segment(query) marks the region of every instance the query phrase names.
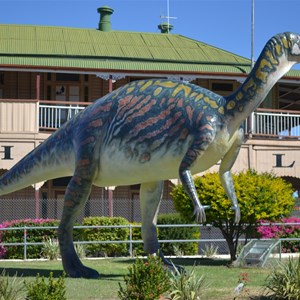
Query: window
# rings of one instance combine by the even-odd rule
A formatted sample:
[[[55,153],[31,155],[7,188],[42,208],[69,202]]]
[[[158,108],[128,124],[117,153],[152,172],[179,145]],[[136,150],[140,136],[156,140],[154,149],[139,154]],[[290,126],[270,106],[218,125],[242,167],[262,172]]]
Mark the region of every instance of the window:
[[[0,86],[4,85],[4,73],[0,73]]]
[[[4,73],[0,73],[0,98],[3,98],[4,82]]]
[[[84,89],[84,101],[88,102],[89,100],[89,90],[88,86],[85,86]]]
[[[60,73],[45,73],[44,79],[46,82],[46,87],[44,91],[46,100],[51,100],[64,101],[81,102],[88,102],[90,97],[90,92],[89,86],[90,82],[88,74],[82,74]]]
[[[234,89],[234,83],[230,81],[223,81],[211,80],[209,85],[211,90],[216,93],[224,96],[228,95],[232,93]]]
[[[226,92],[231,91],[229,92],[233,91],[233,84],[231,83],[217,82],[213,82],[212,85],[212,90],[217,91],[224,91]]]
[[[61,73],[56,73],[56,81],[80,81],[80,76],[79,74],[75,74]]]
[[[47,88],[47,93],[46,91],[47,95],[46,98],[47,96],[47,100],[51,100],[52,99],[51,94],[51,85],[48,85]]]

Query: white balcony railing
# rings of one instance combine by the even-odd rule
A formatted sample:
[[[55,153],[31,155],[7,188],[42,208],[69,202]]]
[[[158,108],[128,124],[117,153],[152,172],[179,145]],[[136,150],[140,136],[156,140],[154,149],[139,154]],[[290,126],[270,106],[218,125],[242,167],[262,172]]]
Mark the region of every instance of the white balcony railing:
[[[29,133],[36,132],[40,129],[55,130],[82,110],[93,102],[72,102],[49,100],[25,99],[0,99],[0,113],[2,117],[0,124],[0,133],[21,132]],[[270,138],[289,138],[300,139],[300,111],[275,110],[271,109],[257,109],[245,123],[245,132],[250,136],[258,136]]]
[[[254,135],[266,136],[273,137],[281,137],[300,138],[300,111],[285,111],[281,110],[261,109],[257,109],[252,115],[246,132],[250,132]]]
[[[56,129],[60,127],[62,125],[69,120],[79,112],[84,109],[86,107],[78,104],[63,105],[51,104],[45,104],[43,103],[39,105],[39,127],[42,129]]]

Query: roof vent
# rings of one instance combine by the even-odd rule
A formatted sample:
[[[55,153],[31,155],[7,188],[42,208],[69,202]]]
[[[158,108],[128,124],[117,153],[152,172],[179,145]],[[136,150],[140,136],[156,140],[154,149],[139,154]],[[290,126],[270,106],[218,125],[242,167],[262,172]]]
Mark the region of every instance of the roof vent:
[[[163,23],[162,22],[159,26],[158,24],[158,29],[160,29],[161,33],[167,34],[173,29],[173,25],[170,24],[166,22]]]
[[[100,20],[98,26],[98,30],[106,32],[111,31],[111,24],[110,20],[111,14],[112,14],[114,10],[111,8],[107,6],[105,6],[98,8],[97,11],[100,15]]]

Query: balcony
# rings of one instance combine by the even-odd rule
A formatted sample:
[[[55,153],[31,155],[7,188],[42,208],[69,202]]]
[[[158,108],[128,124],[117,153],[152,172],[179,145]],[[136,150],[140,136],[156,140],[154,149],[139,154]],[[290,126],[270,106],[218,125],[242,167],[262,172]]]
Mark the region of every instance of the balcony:
[[[54,131],[82,110],[93,102],[73,102],[36,100],[4,99],[0,99],[0,133],[37,133],[40,131]],[[269,109],[257,109],[245,123],[245,131],[249,137],[282,139],[300,139],[300,111],[275,110]]]
[[[81,102],[77,102],[49,101],[39,101],[39,115],[38,122],[40,130],[55,130],[65,123],[82,110],[86,108],[87,104],[88,105],[92,103]]]
[[[91,103],[92,102],[74,102],[52,101],[41,101],[34,99],[22,100],[24,99],[0,99],[0,133],[6,134],[13,133],[28,134],[37,133],[40,131],[52,131],[58,128]]]
[[[277,110],[269,109],[257,109],[248,119],[245,127],[245,131],[249,136],[270,138],[281,139],[300,139],[300,111]]]

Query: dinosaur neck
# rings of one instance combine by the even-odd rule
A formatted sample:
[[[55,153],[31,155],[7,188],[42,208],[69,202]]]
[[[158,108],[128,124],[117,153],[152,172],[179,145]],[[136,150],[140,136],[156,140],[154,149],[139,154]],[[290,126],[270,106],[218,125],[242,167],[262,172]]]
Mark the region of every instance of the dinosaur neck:
[[[271,40],[266,45],[255,65],[251,72],[243,84],[239,88],[237,91],[225,98],[226,102],[225,114],[228,116],[229,121],[228,125],[232,131],[236,130],[240,125],[263,101],[276,82],[295,64],[288,61],[283,47],[276,47],[277,44]]]

